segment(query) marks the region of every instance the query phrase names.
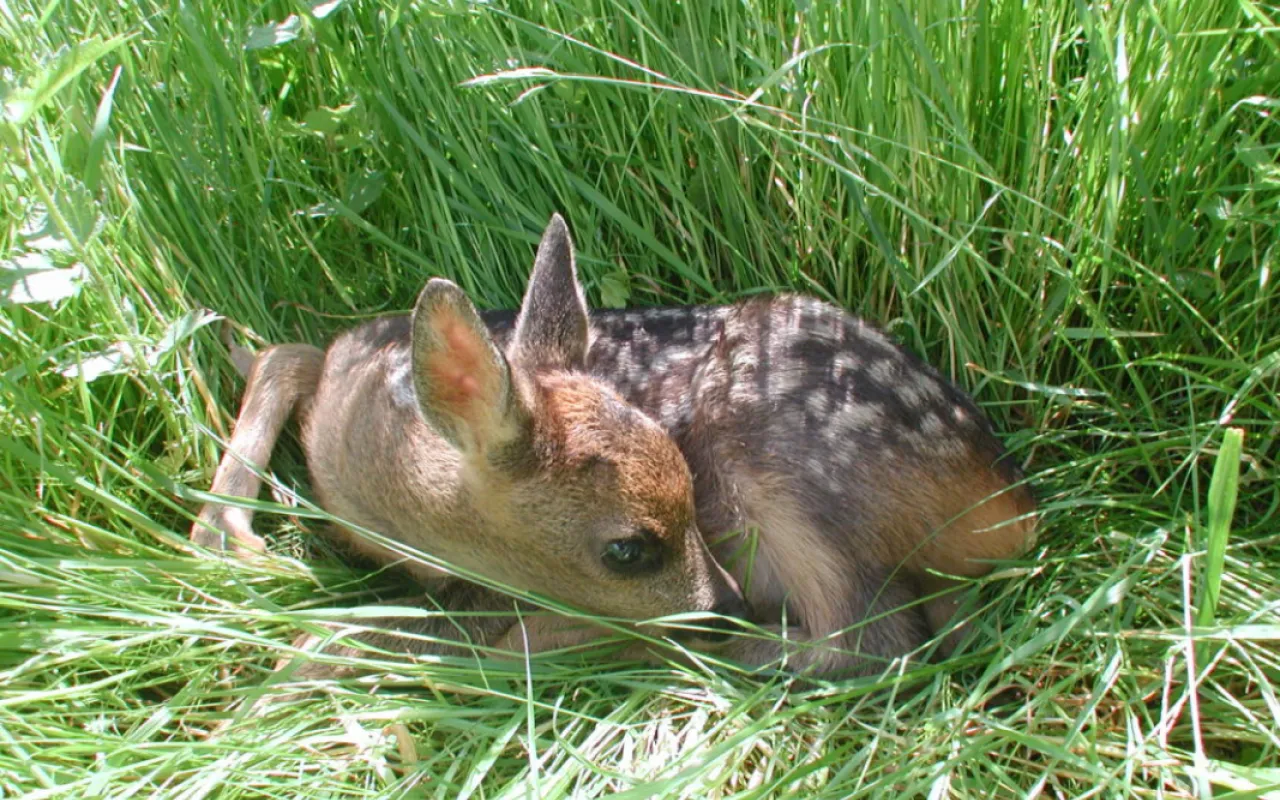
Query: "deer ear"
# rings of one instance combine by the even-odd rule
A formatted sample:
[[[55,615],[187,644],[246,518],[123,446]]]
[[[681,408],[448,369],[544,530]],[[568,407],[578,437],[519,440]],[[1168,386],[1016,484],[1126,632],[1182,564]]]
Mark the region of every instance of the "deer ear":
[[[466,453],[483,452],[518,436],[522,417],[520,405],[507,360],[495,344],[474,306],[458,286],[446,279],[432,278],[420,293],[412,315],[412,374],[418,405],[426,421],[454,446]]]
[[[577,278],[573,243],[564,220],[559,214],[554,214],[545,231],[538,249],[529,283],[516,324],[510,351],[513,357],[531,368],[584,369],[589,342],[588,313],[584,294]]]

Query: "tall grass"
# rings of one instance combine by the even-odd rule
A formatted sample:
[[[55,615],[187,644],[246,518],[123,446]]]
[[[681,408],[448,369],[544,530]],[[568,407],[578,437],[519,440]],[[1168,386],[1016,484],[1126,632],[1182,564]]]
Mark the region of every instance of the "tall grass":
[[[0,794],[31,797],[662,796],[1262,796],[1280,790],[1276,642],[1280,635],[1277,453],[1280,322],[1274,275],[1280,253],[1280,31],[1275,7],[1241,0],[1093,5],[1055,0],[967,3],[573,0],[558,2],[17,2],[0,3],[0,341]],[[1038,550],[986,580],[977,644],[946,666],[821,687],[719,671],[616,666],[568,657],[531,665],[457,660],[395,668],[408,685],[371,692],[359,681],[262,705],[273,665],[307,621],[368,599],[379,581],[307,553],[306,518],[260,514],[278,556],[247,565],[194,557],[183,537],[218,459],[241,388],[210,323],[223,314],[259,342],[319,341],[366,315],[406,308],[427,275],[451,276],[485,307],[516,303],[539,230],[553,209],[565,212],[578,238],[590,300],[596,305],[693,303],[786,288],[822,295],[879,322],[978,396],[1032,476],[1046,514]],[[298,449],[285,447],[276,463],[278,500],[306,487]],[[1233,459],[1209,491],[1219,451]]]

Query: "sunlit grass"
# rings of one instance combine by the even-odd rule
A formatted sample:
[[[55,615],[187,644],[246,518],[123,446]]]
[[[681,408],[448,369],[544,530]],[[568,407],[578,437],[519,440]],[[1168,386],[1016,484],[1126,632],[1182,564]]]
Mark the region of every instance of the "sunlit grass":
[[[1179,4],[706,2],[422,3],[66,2],[0,4],[0,614],[0,794],[58,797],[598,796],[792,797],[1255,796],[1278,791],[1280,586],[1276,445],[1280,424],[1280,316],[1274,299],[1280,223],[1280,47],[1275,8],[1225,0]],[[374,694],[363,680],[300,696],[273,666],[313,622],[377,597],[387,578],[354,573],[312,548],[304,468],[292,442],[279,452],[275,499],[300,513],[258,514],[277,556],[247,565],[194,557],[184,535],[209,482],[242,387],[216,335],[221,314],[254,342],[315,341],[372,314],[406,309],[428,275],[451,276],[483,307],[515,304],[541,227],[554,209],[570,219],[592,304],[686,304],[787,288],[821,295],[875,320],[978,397],[1029,474],[1046,514],[1037,550],[986,579],[974,646],[944,666],[819,687],[716,668],[620,666],[572,654],[534,664],[452,658],[404,665],[369,659],[402,679]]]

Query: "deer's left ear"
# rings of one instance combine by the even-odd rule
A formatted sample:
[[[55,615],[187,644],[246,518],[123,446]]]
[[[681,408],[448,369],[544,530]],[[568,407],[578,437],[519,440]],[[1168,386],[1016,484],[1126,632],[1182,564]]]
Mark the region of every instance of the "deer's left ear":
[[[530,369],[559,369],[574,370],[584,368],[589,344],[588,312],[583,291],[577,277],[573,244],[566,223],[559,214],[554,214],[545,231],[538,249],[529,283],[516,324],[510,350],[512,358]]]

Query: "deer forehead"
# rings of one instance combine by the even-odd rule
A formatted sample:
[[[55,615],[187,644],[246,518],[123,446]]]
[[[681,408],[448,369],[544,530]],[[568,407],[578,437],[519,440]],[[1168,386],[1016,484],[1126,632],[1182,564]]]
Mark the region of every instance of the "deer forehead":
[[[587,376],[570,374],[549,377],[542,382],[540,426],[554,441],[553,449],[560,467],[577,473],[625,503],[633,520],[648,527],[661,536],[676,535],[691,522],[693,504],[692,481],[687,464],[676,445],[656,423],[610,389]]]

